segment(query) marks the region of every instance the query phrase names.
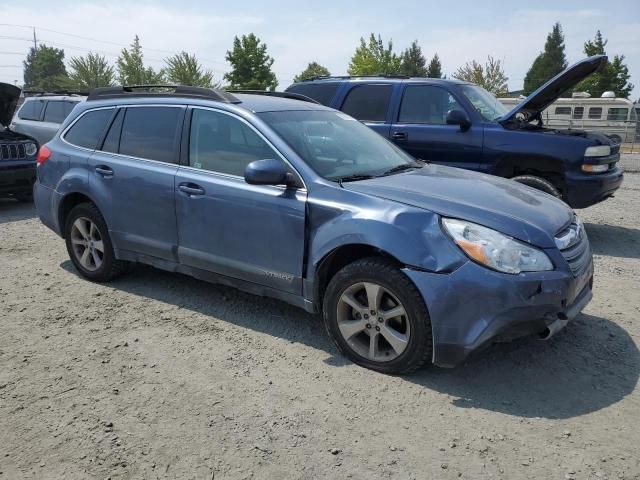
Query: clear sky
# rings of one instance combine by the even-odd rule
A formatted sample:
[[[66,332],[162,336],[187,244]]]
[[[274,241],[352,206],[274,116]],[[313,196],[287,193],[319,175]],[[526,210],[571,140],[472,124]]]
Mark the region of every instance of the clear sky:
[[[35,26],[38,41],[65,49],[66,59],[92,51],[103,53],[113,63],[121,48],[129,44],[136,33],[140,36],[147,64],[160,68],[163,58],[182,49],[194,53],[219,81],[229,66],[223,59],[235,35],[253,32],[268,44],[268,52],[275,58],[274,69],[283,90],[309,61],[316,61],[328,67],[333,74],[344,74],[359,38],[373,32],[381,34],[384,40],[392,39],[396,50],[403,50],[414,39],[418,40],[427,59],[437,52],[442,60],[444,72],[449,75],[465,62],[473,59],[482,60],[491,55],[503,61],[511,89],[521,89],[525,74],[537,54],[542,50],[546,36],[555,21],[560,21],[564,30],[567,57],[570,64],[583,56],[583,43],[600,29],[609,42],[606,48],[608,55],[624,54],[636,87],[632,95],[634,101],[640,96],[640,0],[574,1],[499,2],[466,0],[446,1],[413,0],[367,1],[325,0],[318,2],[247,0],[231,2],[197,1],[78,1],[24,0],[8,2],[0,0],[0,81],[22,83],[22,63],[33,38],[32,29],[13,25]]]

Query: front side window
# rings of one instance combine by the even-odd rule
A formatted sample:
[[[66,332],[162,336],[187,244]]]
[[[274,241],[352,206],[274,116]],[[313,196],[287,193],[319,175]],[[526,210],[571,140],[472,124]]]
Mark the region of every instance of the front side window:
[[[450,93],[441,87],[425,85],[406,86],[406,88],[402,99],[398,121],[402,123],[446,124],[446,116],[449,111],[454,110],[464,110]]]
[[[473,85],[463,84],[459,87],[463,94],[471,103],[478,113],[482,116],[484,120],[493,122],[497,120],[508,113],[508,110],[494,95],[478,85]]]
[[[201,109],[194,109],[192,115],[189,148],[189,163],[191,167],[228,175],[243,176],[247,165],[255,160],[274,159],[281,158],[250,126],[232,115],[214,111]]]
[[[181,115],[182,108],[163,106],[161,107],[129,107],[125,112],[120,139],[119,153],[123,155],[169,163],[176,163],[175,145],[178,132],[178,122]]]
[[[341,110],[351,116],[361,121],[378,122],[385,122],[392,92],[392,85],[388,84],[380,85],[363,85],[352,88],[349,92],[343,104]]]
[[[45,104],[45,101],[40,99],[36,99],[32,100],[26,100],[19,112],[18,116],[20,119],[27,120],[39,121],[41,117],[41,114]]]
[[[556,107],[555,110],[555,115],[571,115],[571,107]]]
[[[337,181],[348,181],[396,173],[405,169],[419,168],[418,164],[407,154],[367,126],[342,113],[333,111],[309,110],[305,111],[290,111],[266,112],[258,114],[300,157],[311,168],[319,175],[327,179]]]
[[[64,139],[69,143],[78,146],[90,149],[95,149],[106,128],[107,124],[113,113],[113,108],[107,108],[87,112],[78,119],[65,134]]]
[[[627,119],[628,113],[628,108],[609,108],[608,111],[607,116],[607,120],[616,121],[624,121]]]
[[[600,119],[602,115],[602,108],[600,107],[591,107],[588,112],[588,118],[591,119]]]
[[[575,107],[573,111],[573,119],[582,119],[584,114],[584,107]]]

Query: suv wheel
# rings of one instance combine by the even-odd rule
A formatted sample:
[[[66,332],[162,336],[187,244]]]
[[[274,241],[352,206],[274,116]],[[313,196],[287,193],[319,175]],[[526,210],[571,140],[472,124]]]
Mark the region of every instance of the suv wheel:
[[[542,191],[551,195],[557,198],[561,198],[561,194],[559,190],[549,181],[541,177],[536,176],[532,175],[520,175],[512,178],[512,180]]]
[[[431,324],[423,298],[413,283],[391,261],[380,258],[366,258],[345,266],[331,279],[324,297],[323,307],[325,327],[340,351],[357,364],[384,373],[400,374],[415,371],[431,359],[432,351]]]
[[[67,218],[65,226],[65,237],[67,249],[71,260],[76,268],[82,276],[92,281],[103,282],[111,280],[122,274],[126,270],[127,262],[116,260],[106,224],[100,212],[94,204],[84,203],[78,205],[72,209]]]

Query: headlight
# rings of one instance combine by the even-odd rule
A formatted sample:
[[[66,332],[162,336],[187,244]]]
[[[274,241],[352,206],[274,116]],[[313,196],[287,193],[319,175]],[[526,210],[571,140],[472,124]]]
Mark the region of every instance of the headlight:
[[[469,257],[476,262],[495,270],[506,273],[515,274],[522,272],[553,270],[553,265],[547,255],[542,251],[491,229],[469,222],[455,219],[443,218],[442,223],[446,230],[456,243],[465,253]]]
[[[37,151],[37,147],[36,144],[32,143],[26,143],[25,146],[25,152],[27,156],[32,156],[36,155]]]
[[[594,146],[588,147],[585,151],[585,157],[598,157],[607,156],[611,155],[611,147],[607,145],[601,146]]]

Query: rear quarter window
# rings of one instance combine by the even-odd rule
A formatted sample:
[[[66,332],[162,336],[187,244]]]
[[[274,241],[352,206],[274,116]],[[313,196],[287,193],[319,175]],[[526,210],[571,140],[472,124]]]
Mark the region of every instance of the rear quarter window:
[[[18,113],[18,118],[25,120],[39,121],[41,117],[42,111],[45,105],[45,101],[40,99],[35,99],[31,100],[26,100],[20,109]]]
[[[291,86],[286,90],[289,92],[304,95],[313,99],[324,105],[329,106],[337,91],[340,83],[333,82],[331,83],[312,83],[306,84],[304,83]]]
[[[85,112],[67,131],[64,136],[64,140],[73,145],[94,150],[95,149],[105,130],[108,122],[113,114],[114,108],[108,108]]]

